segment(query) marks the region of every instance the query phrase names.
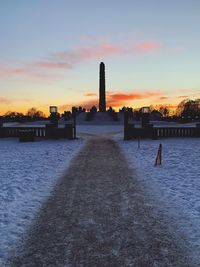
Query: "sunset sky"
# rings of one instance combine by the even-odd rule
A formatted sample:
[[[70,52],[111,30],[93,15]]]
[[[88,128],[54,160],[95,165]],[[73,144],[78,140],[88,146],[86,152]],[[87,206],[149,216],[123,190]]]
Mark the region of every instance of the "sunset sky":
[[[98,102],[98,88],[99,62],[104,61],[106,70],[106,84],[108,105],[118,107],[126,105],[136,107],[140,106],[165,104],[174,106],[185,98],[200,98],[200,0],[194,0],[103,0],[10,0],[0,0],[0,114],[4,114],[7,110],[25,112],[28,108],[35,107],[43,111],[47,114],[49,105],[58,105],[60,113],[74,105],[80,105],[88,107]]]

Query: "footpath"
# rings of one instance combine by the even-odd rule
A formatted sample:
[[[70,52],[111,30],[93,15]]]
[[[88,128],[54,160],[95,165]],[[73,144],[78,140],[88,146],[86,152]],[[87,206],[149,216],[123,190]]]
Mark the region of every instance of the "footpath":
[[[137,180],[137,175],[130,171],[124,156],[114,140],[104,137],[97,137],[90,139],[82,150],[72,161],[67,173],[60,179],[49,198],[43,205],[27,234],[20,249],[20,253],[12,256],[9,266],[14,267],[129,267],[184,267],[195,266],[187,255],[187,251],[184,248],[184,240],[173,233],[161,213],[154,210],[148,205],[148,201],[144,195],[145,193]]]

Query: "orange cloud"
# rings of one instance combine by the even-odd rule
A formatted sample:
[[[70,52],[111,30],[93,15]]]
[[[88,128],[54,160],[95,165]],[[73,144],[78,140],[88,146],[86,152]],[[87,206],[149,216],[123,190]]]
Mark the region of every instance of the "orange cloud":
[[[162,96],[158,99],[163,100],[165,100],[169,98],[165,96]]]
[[[139,92],[136,92],[132,93],[113,93],[109,95],[108,94],[107,100],[107,104],[110,106],[117,107],[125,105],[127,105],[127,103],[131,101],[136,100],[144,99],[152,97],[159,97],[160,95],[160,93],[156,92],[142,92],[144,93]]]
[[[183,107],[178,105],[164,104],[158,104],[153,106],[155,109],[163,108],[174,109],[175,109],[179,107]]]
[[[5,104],[6,105],[11,103],[12,102],[8,99],[3,97],[0,97],[0,104]]]
[[[96,106],[98,109],[99,105],[99,99],[95,98],[97,99],[94,99],[80,103],[80,106],[82,106],[87,109],[89,109],[93,106]]]
[[[88,96],[89,97],[93,96],[97,96],[97,93],[93,93],[87,92],[89,93],[85,93],[84,96]]]
[[[111,106],[115,108],[118,107],[120,107],[128,105],[131,101],[144,99],[151,98],[155,98],[160,97],[160,93],[158,92],[138,92],[130,93],[118,92],[116,93],[108,92],[106,96],[106,99],[107,107]],[[79,103],[78,105],[80,105],[88,109],[94,106],[98,107],[99,103],[99,99],[97,98],[93,98],[93,99]],[[87,93],[84,95],[91,96],[95,96],[96,94]]]
[[[184,99],[189,97],[185,95],[184,95],[182,96],[178,96],[179,99]]]

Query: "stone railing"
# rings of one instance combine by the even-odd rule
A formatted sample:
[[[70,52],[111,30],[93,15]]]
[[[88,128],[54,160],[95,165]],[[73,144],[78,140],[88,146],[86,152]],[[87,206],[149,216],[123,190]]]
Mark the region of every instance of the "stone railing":
[[[37,138],[57,139],[62,138],[73,139],[73,131],[74,129],[73,124],[66,124],[64,128],[53,127],[55,126],[51,124],[48,124],[44,127],[7,127],[1,126],[0,129],[0,138],[16,137],[20,137],[23,133],[30,132],[34,133],[34,137]]]
[[[135,138],[149,138],[153,139],[173,137],[200,137],[200,124],[197,124],[196,127],[154,127],[150,124],[143,128],[135,128],[133,124],[126,124],[124,128],[124,140],[129,140]]]

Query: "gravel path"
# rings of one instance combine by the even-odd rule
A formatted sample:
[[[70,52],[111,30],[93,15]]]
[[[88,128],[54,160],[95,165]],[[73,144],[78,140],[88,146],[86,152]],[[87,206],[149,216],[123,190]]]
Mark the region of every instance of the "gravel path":
[[[170,226],[160,211],[156,211],[148,204],[148,200],[142,187],[138,182],[135,174],[129,171],[127,163],[115,141],[102,137],[90,139],[87,144],[79,154],[72,162],[66,174],[59,182],[49,198],[38,214],[29,232],[19,255],[15,255],[10,266],[15,267],[43,267],[47,266],[56,267],[105,267],[160,267],[164,266],[175,267],[196,266],[187,255],[185,239],[172,231],[174,226]]]

